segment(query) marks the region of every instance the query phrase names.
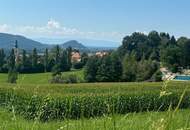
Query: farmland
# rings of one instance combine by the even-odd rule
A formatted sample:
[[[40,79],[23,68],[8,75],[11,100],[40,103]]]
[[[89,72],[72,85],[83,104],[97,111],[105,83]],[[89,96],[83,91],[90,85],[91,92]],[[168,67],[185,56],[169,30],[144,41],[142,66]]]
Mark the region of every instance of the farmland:
[[[155,82],[150,83],[146,82],[118,83],[90,83],[68,84],[49,84],[48,80],[51,75],[49,72],[45,74],[25,74],[19,76],[18,84],[6,84],[6,74],[1,74],[0,95],[0,121],[2,122],[0,126],[1,129],[32,129],[36,130],[47,129],[83,129],[87,130],[90,129],[151,129],[156,122],[160,122],[160,120],[164,120],[163,125],[171,129],[184,128],[190,127],[188,123],[189,117],[188,113],[190,108],[189,95],[190,91],[189,82],[169,82],[166,84],[162,82],[155,83]],[[82,71],[71,71],[63,74],[74,73],[82,77]],[[171,114],[176,107],[179,108],[175,114]],[[168,119],[168,112],[172,119]],[[165,121],[167,121],[170,120],[168,125]],[[171,112],[167,111],[171,108]],[[160,126],[155,126],[155,129]],[[185,90],[185,94],[183,95],[184,90]],[[179,101],[180,105],[178,106]]]

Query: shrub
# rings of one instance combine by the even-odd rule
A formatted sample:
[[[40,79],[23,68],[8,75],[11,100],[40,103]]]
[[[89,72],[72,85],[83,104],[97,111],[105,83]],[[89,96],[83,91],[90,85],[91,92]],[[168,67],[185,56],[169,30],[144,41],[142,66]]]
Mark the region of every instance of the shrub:
[[[16,83],[18,77],[18,73],[17,73],[16,69],[12,70],[9,70],[8,77],[8,83]]]
[[[79,78],[74,74],[69,74],[71,75],[64,75],[66,76],[59,75],[53,76],[51,80],[50,79],[50,83],[64,83],[68,84],[73,83],[78,83],[79,82]]]
[[[154,82],[158,82],[162,81],[162,73],[159,69],[153,76],[152,79]]]

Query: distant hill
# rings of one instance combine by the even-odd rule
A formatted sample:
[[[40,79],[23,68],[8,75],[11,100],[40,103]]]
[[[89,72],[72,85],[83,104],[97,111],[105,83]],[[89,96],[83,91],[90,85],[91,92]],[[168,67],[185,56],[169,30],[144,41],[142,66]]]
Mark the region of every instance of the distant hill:
[[[4,33],[0,33],[0,48],[9,49],[13,48],[16,40],[18,41],[19,48],[23,49],[30,50],[34,48],[41,49],[45,49],[43,48],[49,47],[49,45],[40,43],[40,42],[35,41],[31,39],[27,38],[23,36],[17,35],[8,34]]]
[[[72,47],[72,48],[81,50],[82,49],[86,49],[86,47],[82,44],[75,40],[71,40],[69,41],[68,41],[62,44],[61,46],[64,48]]]

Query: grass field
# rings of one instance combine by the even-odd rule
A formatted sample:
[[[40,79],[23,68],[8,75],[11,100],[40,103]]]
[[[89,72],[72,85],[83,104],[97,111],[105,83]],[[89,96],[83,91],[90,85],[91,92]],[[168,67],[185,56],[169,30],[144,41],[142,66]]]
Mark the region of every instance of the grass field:
[[[51,73],[38,73],[34,74],[19,74],[19,77],[17,82],[19,83],[17,84],[48,84],[50,79],[51,79]],[[74,70],[70,72],[64,72],[63,75],[67,75],[74,74],[78,76],[79,78],[83,79],[83,70]],[[7,81],[7,76],[9,75],[5,74],[0,74],[0,83],[6,83]]]
[[[19,75],[19,79],[17,84],[10,84],[6,83],[7,78],[7,74],[0,74],[0,130],[74,130],[146,130],[148,129],[153,130],[168,130],[181,129],[186,130],[190,128],[190,116],[189,112],[190,104],[190,82],[170,82],[165,86],[164,82],[156,83],[149,83],[145,82],[141,83],[91,83],[69,84],[49,84],[48,81],[51,76],[51,73],[45,73],[41,74],[23,74]],[[99,111],[105,111],[99,109],[106,109],[105,113],[100,114],[101,117],[98,116],[86,118],[81,115],[79,120],[67,119],[63,119],[53,114],[66,111],[70,114],[77,114],[76,112],[84,114],[90,110],[95,114]],[[187,93],[185,98],[182,102],[182,107],[186,110],[177,110],[177,112],[168,112],[169,106],[171,104],[176,106],[184,90]],[[38,110],[42,111],[42,115],[41,119],[47,119],[46,116],[52,116],[51,120],[43,123],[36,118],[34,119],[37,121],[25,119],[30,115],[33,116],[40,112]],[[129,109],[128,111],[124,111],[122,115],[107,111],[111,107],[119,107],[124,106],[125,109]],[[64,75],[75,74],[82,78],[83,78],[83,70],[79,71],[65,72]],[[164,108],[165,112],[147,112],[147,110],[156,110],[162,105],[167,105],[168,107]],[[161,92],[171,93],[171,97],[170,95],[162,99],[159,98]],[[140,113],[133,113],[134,110]],[[63,116],[67,116],[67,114]]]
[[[126,115],[122,115],[106,116],[101,118],[87,119],[75,120],[55,121],[44,123],[36,121],[27,121],[22,118],[23,117],[14,116],[14,114],[13,113],[9,113],[5,110],[0,110],[0,129],[3,130],[166,130],[164,129],[171,130],[188,130],[190,127],[190,110],[183,110],[179,111],[174,114],[174,112],[157,112],[135,113],[131,113]]]

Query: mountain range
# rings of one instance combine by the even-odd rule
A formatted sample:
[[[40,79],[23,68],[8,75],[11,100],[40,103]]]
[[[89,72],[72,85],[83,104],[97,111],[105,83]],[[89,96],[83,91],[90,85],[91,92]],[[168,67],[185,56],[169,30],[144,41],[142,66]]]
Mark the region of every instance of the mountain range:
[[[13,48],[15,44],[16,39],[17,40],[19,45],[19,48],[26,49],[26,50],[30,50],[32,48],[36,48],[41,49],[49,47],[49,45],[40,43],[40,42],[32,40],[32,39],[27,38],[23,36],[17,35],[8,34],[4,33],[0,33],[0,48],[9,49]]]
[[[56,45],[55,44],[51,44],[42,40],[36,40],[38,39],[33,40],[20,35],[16,35],[4,33],[0,33],[0,48],[9,49],[13,48],[17,39],[19,47],[19,48],[27,50],[32,50],[33,48],[37,48],[38,50],[42,50],[46,48],[51,48]],[[62,41],[64,42],[60,43],[57,42],[61,47],[66,48],[70,47],[81,50],[86,50],[98,48],[99,50],[104,49],[111,49],[115,47],[106,47],[106,45],[101,47],[95,46],[97,47],[93,46],[98,44],[96,43],[103,44],[109,44],[109,42],[97,40],[91,40],[91,42],[88,38],[88,40],[84,40],[84,39],[79,41],[77,40],[63,39],[59,39],[59,42]],[[84,42],[87,43],[94,43],[90,46],[86,46],[82,44]],[[82,40],[83,42],[81,42]],[[52,40],[53,42],[53,39]]]

